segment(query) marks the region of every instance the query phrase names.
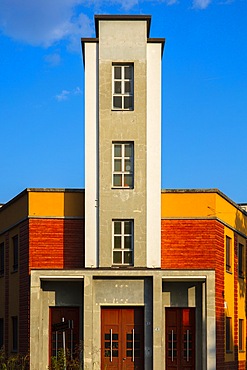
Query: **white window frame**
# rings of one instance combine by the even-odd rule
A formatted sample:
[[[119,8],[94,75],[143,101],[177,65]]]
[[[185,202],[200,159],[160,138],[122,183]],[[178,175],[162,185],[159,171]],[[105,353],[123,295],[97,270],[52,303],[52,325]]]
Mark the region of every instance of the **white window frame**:
[[[133,189],[134,187],[134,142],[113,142],[112,145],[112,187],[115,188]],[[121,151],[120,155],[116,155],[115,150],[117,145],[121,147]],[[126,156],[126,150],[127,146],[131,146],[131,154]],[[119,166],[121,168],[116,168],[118,162]],[[126,181],[128,177],[132,181]],[[117,181],[118,178],[121,181]]]
[[[117,110],[132,111],[134,108],[134,66],[132,62],[128,64],[113,64],[112,67],[112,109]],[[130,68],[131,72],[131,76],[127,77],[125,74],[126,68]],[[118,67],[121,76],[117,76],[115,72]],[[116,99],[118,100],[120,104],[116,104]],[[130,103],[126,106],[127,101]]]
[[[133,266],[134,256],[133,257],[134,245],[134,221],[130,219],[125,219],[123,220],[113,220],[112,223],[112,247],[113,253],[112,260],[113,266]],[[129,248],[125,247],[125,244],[126,238],[130,238],[130,244]],[[125,226],[128,223],[130,227],[130,231],[129,233],[125,232]],[[118,223],[120,227],[120,231],[118,233],[115,229],[115,224],[117,227],[116,223]],[[117,255],[121,257],[122,258],[116,258]],[[126,263],[126,256],[128,261]],[[120,244],[119,246],[117,245]]]

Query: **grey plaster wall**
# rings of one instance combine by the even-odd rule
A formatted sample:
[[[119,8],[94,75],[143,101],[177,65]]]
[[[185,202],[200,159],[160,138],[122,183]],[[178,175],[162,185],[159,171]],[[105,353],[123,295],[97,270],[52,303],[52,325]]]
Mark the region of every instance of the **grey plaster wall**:
[[[99,26],[99,263],[100,267],[108,267],[112,265],[112,219],[134,219],[134,266],[146,266],[146,204],[147,200],[146,193],[146,100],[147,93],[146,88],[146,40],[146,21],[121,22],[115,21],[100,21]],[[130,62],[134,64],[134,111],[112,111],[112,62]],[[134,189],[112,189],[112,145],[113,141],[134,141]]]

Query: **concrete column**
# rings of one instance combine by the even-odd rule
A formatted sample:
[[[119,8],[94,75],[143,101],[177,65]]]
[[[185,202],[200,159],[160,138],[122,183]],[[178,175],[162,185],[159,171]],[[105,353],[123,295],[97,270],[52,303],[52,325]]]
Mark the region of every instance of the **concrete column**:
[[[164,329],[163,326],[163,316],[162,293],[162,276],[153,276],[153,369],[158,370],[164,370],[164,352],[162,349],[162,338]]]
[[[89,276],[85,276],[84,281],[84,344],[83,342],[84,350],[84,368],[90,370],[94,369],[93,368],[93,284],[92,277],[90,274]]]

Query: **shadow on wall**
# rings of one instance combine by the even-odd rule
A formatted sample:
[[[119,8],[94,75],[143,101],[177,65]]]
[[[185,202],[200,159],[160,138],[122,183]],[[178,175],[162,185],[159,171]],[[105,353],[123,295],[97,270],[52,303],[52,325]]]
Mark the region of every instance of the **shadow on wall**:
[[[237,265],[237,270],[236,272],[238,276],[242,277],[238,279],[238,282],[240,297],[245,297],[246,295],[246,282],[247,262],[247,255],[246,246],[244,249],[244,253],[242,257],[242,262],[238,259],[240,258],[239,253],[239,242],[240,241],[236,240],[237,245],[235,246],[234,247],[234,261],[236,261]],[[246,235],[247,233],[247,213],[244,217],[240,217],[240,215],[242,215],[238,210],[236,213],[235,224],[236,231],[237,230],[242,230],[243,234]],[[239,273],[240,265],[238,264],[242,263],[243,265],[243,278]],[[246,237],[245,240],[246,242]]]
[[[65,190],[64,197],[64,216],[63,245],[63,253],[64,267],[65,269],[76,268],[81,268],[85,267],[85,205],[84,201],[85,199],[85,195],[84,191],[76,191],[74,192],[68,189],[69,190]]]

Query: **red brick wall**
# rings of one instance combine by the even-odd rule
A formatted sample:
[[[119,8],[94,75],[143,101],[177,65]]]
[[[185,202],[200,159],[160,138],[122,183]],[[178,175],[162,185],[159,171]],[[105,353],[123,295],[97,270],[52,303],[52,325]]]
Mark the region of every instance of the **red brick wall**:
[[[85,267],[84,257],[85,253],[84,248],[84,220],[45,219],[30,219],[29,224],[29,236],[30,256],[29,269],[73,269]]]
[[[161,269],[214,269],[216,274],[216,284],[215,288],[216,292],[216,352],[217,356],[216,361],[217,365],[217,369],[224,369],[224,358],[225,354],[224,343],[224,325],[225,321],[224,306],[224,272],[225,268],[224,263],[224,226],[219,222],[215,220],[162,220],[161,227],[162,232],[161,237]]]

